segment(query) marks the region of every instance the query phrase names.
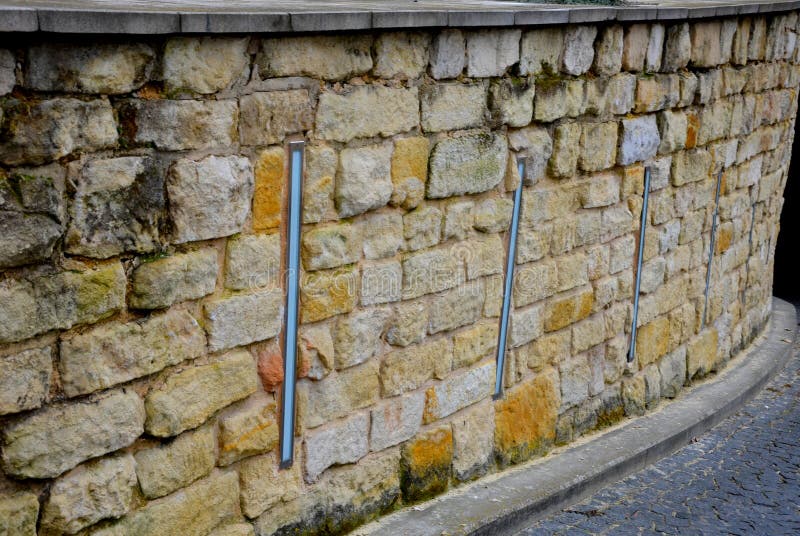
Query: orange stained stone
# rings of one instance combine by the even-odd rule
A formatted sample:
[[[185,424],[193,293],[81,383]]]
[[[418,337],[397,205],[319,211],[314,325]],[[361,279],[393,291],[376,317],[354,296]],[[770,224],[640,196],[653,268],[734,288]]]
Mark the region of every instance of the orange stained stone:
[[[253,202],[253,230],[260,230],[273,229],[279,226],[281,222],[283,188],[286,181],[285,164],[285,150],[280,147],[274,147],[262,151],[255,165],[255,188]]]
[[[700,121],[698,115],[695,113],[687,113],[687,131],[685,147],[686,149],[690,149],[695,147],[697,143],[697,136],[700,126]]]
[[[266,391],[273,391],[283,383],[284,376],[283,363],[283,359],[279,344],[276,342],[271,342],[257,350],[257,363],[258,373],[262,383],[263,387]]]

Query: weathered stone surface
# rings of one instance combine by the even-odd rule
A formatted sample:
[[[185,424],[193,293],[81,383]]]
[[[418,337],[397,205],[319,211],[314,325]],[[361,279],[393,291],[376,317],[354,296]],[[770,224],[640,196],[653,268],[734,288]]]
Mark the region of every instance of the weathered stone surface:
[[[517,463],[548,450],[554,441],[558,411],[561,404],[557,373],[552,368],[545,372],[537,374],[534,378],[509,391],[504,399],[495,402],[495,427],[494,438],[496,454],[502,464]]]
[[[25,536],[36,536],[37,532],[36,528],[39,509],[39,504],[37,496],[32,493],[23,492],[8,496],[4,495],[0,500],[0,530],[3,534]]]
[[[205,352],[205,335],[195,319],[185,311],[171,310],[164,314],[152,317],[142,322],[115,323],[105,324],[92,330],[62,341],[60,349],[59,371],[64,392],[70,397],[102,389],[159,371],[164,368],[201,355]]]
[[[643,70],[649,39],[649,28],[647,24],[640,23],[630,25],[625,28],[625,33],[623,42],[622,69],[629,71],[638,72]]]
[[[465,258],[468,279],[473,279],[487,275],[502,273],[504,268],[505,254],[505,249],[500,236],[496,234],[492,234],[485,237],[478,237],[474,239],[468,244],[469,250]]]
[[[72,98],[57,98],[29,104],[13,101],[3,107],[5,138],[0,145],[0,161],[8,165],[29,164],[40,164],[66,156],[74,152],[91,151],[109,148],[116,144],[118,138],[117,126],[111,106],[107,99],[84,101]]]
[[[384,206],[389,202],[393,191],[393,186],[391,176],[391,160],[393,148],[391,144],[386,143],[358,148],[350,148],[342,150],[340,154],[340,165],[335,185],[335,200],[340,217],[346,217],[351,216]]]
[[[578,160],[581,148],[580,144],[581,130],[581,125],[577,123],[564,123],[557,126],[554,131],[553,144],[553,153],[549,163],[549,170],[552,175],[559,178],[565,178],[574,175],[576,172]]]
[[[421,104],[421,124],[424,131],[433,132],[473,128],[481,126],[485,120],[487,96],[487,85],[483,83],[464,84],[456,82],[444,83],[424,87],[420,96]]]
[[[545,71],[552,72],[557,72],[561,64],[561,55],[563,47],[564,33],[563,28],[554,27],[527,31],[522,34],[519,70],[522,75],[537,75]]]
[[[431,39],[430,34],[406,32],[381,33],[376,40],[374,46],[376,57],[373,73],[376,77],[385,78],[412,79],[419,77],[424,71],[428,63]]]
[[[453,471],[456,478],[461,481],[471,480],[486,473],[491,465],[494,446],[494,407],[489,401],[470,409],[463,415],[453,421]]]
[[[489,90],[489,105],[495,124],[505,124],[512,127],[524,127],[530,123],[533,115],[533,103],[535,88],[533,83],[525,80],[513,80],[504,79],[493,81]]]
[[[534,184],[544,176],[547,163],[552,155],[553,145],[552,139],[547,129],[540,127],[529,127],[518,130],[510,131],[508,135],[510,148],[520,153],[525,161],[525,175],[522,179],[524,183],[529,186]]]
[[[419,125],[419,101],[417,88],[404,89],[370,85],[349,87],[343,94],[325,92],[320,95],[316,118],[316,135],[322,139],[346,142],[359,137],[389,136],[410,130]]]
[[[133,534],[140,536],[157,536],[165,534],[207,534],[224,520],[239,515],[239,492],[238,479],[235,472],[216,472],[207,478],[194,483],[179,493],[175,493],[156,501],[150,502],[140,509],[130,513],[114,524],[96,531],[92,534],[99,536],[125,536]]]
[[[423,200],[425,191],[425,184],[427,180],[429,145],[427,138],[423,137],[400,138],[395,141],[391,164],[391,174],[393,186],[393,191],[390,200],[391,204],[407,209],[413,209]]]
[[[602,28],[597,41],[593,71],[602,76],[610,76],[620,72],[622,65],[623,43],[623,27],[619,25],[613,25]]]
[[[730,54],[730,47],[727,52],[723,50],[723,46],[721,33],[722,29],[722,21],[718,21],[698,22],[691,25],[690,33],[692,46],[691,59],[691,64],[696,67],[701,67],[710,68],[726,62]]]
[[[645,70],[648,72],[657,72],[661,69],[663,48],[665,39],[665,27],[661,24],[653,24],[650,28],[650,34],[645,57]]]
[[[209,474],[214,467],[216,459],[213,428],[209,426],[180,435],[170,443],[138,451],[135,455],[136,465],[136,473],[143,495],[149,499],[160,497],[187,486],[196,480]]]
[[[429,333],[433,334],[443,331],[451,330],[461,326],[473,323],[480,317],[484,301],[482,281],[474,281],[460,287],[441,293],[432,299],[429,310]]]
[[[48,347],[26,350],[0,358],[0,415],[8,414],[40,407],[48,394],[52,372],[52,349]]]
[[[228,524],[219,526],[210,533],[209,536],[255,536],[254,527],[248,523],[236,523],[232,524]]]
[[[283,309],[283,294],[279,288],[269,288],[252,294],[244,294],[208,302],[204,305],[209,348],[213,351],[225,349],[271,338],[277,335],[280,331]]]
[[[16,76],[15,72],[16,68],[16,59],[13,53],[6,49],[0,49],[0,96],[3,96],[11,92],[16,84]],[[2,115],[0,112],[0,118]]]
[[[453,438],[450,424],[425,432],[412,441],[405,444],[401,450],[401,486],[405,497],[411,501],[422,500],[440,493],[447,489],[449,481],[453,456]]]
[[[366,259],[379,259],[394,256],[403,244],[403,220],[402,215],[395,212],[370,214],[359,221],[360,232],[363,237],[363,251]]]
[[[215,288],[218,269],[217,251],[213,249],[202,249],[190,253],[178,254],[149,262],[145,262],[135,269],[132,276],[132,291],[129,299],[131,307],[142,309],[153,309],[164,308],[181,301],[198,299],[213,292]]]
[[[582,186],[580,193],[581,206],[584,208],[595,208],[608,206],[616,204],[620,199],[620,193],[621,181],[619,175],[613,172],[606,172],[608,173],[597,174],[589,178]]]
[[[545,315],[545,332],[556,331],[560,329],[585,318],[591,313],[594,303],[593,293],[591,289],[587,289],[574,292],[568,295],[558,297],[550,300],[547,304]]]
[[[167,91],[179,91],[186,90],[206,94],[210,94],[227,88],[240,79],[246,79],[249,74],[249,65],[250,59],[247,51],[249,38],[187,37],[176,37],[168,40],[164,49],[163,66],[163,78]]]
[[[259,92],[244,96],[240,98],[240,138],[243,145],[264,145],[282,142],[288,134],[303,132],[312,128],[314,119],[312,103],[307,89],[297,89],[284,91]]]
[[[540,300],[555,294],[558,284],[556,266],[554,262],[547,260],[544,261],[519,267],[515,273],[515,278],[513,292],[514,306],[521,307]]]
[[[174,227],[174,242],[179,243],[208,239],[233,234],[240,231],[250,211],[250,202],[253,195],[254,181],[252,166],[246,158],[232,156],[228,157],[210,156],[198,161],[184,159],[177,161],[170,169],[167,179],[167,190],[169,197],[171,219]]]
[[[479,367],[456,375],[452,375],[440,383],[426,390],[426,400],[423,421],[429,423],[446,417],[466,407],[488,398],[492,392],[494,384],[496,365],[493,361]]]
[[[300,422],[306,427],[313,428],[347,415],[351,414],[356,410],[370,406],[379,398],[379,363],[375,360],[371,360],[359,366],[347,369],[317,382],[304,381],[298,385],[298,413]]]
[[[246,517],[254,518],[279,502],[288,502],[298,497],[302,492],[302,484],[301,463],[295,463],[290,469],[284,470],[279,469],[279,463],[274,453],[251,458],[239,465],[242,510]]]
[[[302,246],[302,254],[304,267],[308,270],[314,270],[332,268],[355,262],[360,258],[362,247],[361,236],[355,226],[345,223],[321,227],[317,227],[303,235]]]
[[[334,340],[335,352],[335,365],[337,369],[347,368],[363,362],[372,357],[380,349],[381,337],[389,317],[389,309],[369,309],[340,317],[337,321]]]
[[[381,364],[380,376],[383,396],[393,396],[419,388],[429,379],[433,377],[442,378],[450,369],[452,352],[447,339],[437,339],[437,340],[388,353]]]
[[[409,251],[413,251],[432,246],[437,244],[440,240],[441,230],[443,215],[440,210],[431,206],[422,206],[404,215],[403,219],[404,227],[405,249]]]
[[[455,369],[468,366],[493,353],[496,348],[498,336],[498,325],[494,322],[481,322],[472,327],[458,333],[453,338],[453,368]]]
[[[225,288],[237,290],[248,290],[279,284],[278,280],[281,261],[281,250],[280,237],[278,233],[266,235],[241,235],[227,240],[226,259]]]
[[[92,323],[109,316],[121,309],[125,302],[126,279],[121,263],[115,262],[82,272],[72,271],[14,281],[8,280],[0,284],[0,342],[16,342],[53,329],[66,329],[79,324]]]
[[[464,68],[466,60],[465,51],[465,39],[461,30],[450,29],[440,31],[433,39],[430,54],[430,73],[433,78],[438,79],[454,78],[460,75]]]
[[[247,351],[234,351],[207,365],[195,366],[174,374],[168,378],[163,386],[150,391],[144,401],[147,414],[146,429],[149,434],[159,437],[168,437],[198,426],[204,422],[216,411],[255,392],[258,386],[258,379],[254,360]]]
[[[0,243],[0,268],[11,267],[44,260],[51,256],[56,242],[62,233],[65,220],[63,193],[64,187],[62,177],[36,177],[28,175],[14,175],[0,180],[0,235],[3,239]]]
[[[372,305],[398,301],[401,299],[402,285],[402,269],[401,265],[398,261],[390,260],[386,261],[362,265],[361,284],[361,305]]]
[[[508,345],[512,349],[523,345],[541,336],[543,332],[542,306],[533,306],[525,309],[516,309],[511,313]]]
[[[425,303],[422,301],[400,302],[395,309],[394,315],[390,318],[386,332],[386,341],[391,345],[404,347],[422,340],[427,333],[428,319],[428,315]]]
[[[473,228],[474,219],[473,214],[474,202],[470,201],[455,201],[447,204],[444,222],[443,239],[446,240],[451,239],[462,240],[469,236]]]
[[[709,328],[689,341],[686,354],[687,364],[687,379],[692,379],[706,375],[713,370],[717,362],[718,346],[718,334],[717,330],[713,328]]]
[[[467,72],[469,77],[479,77],[502,76],[507,69],[519,61],[520,44],[521,30],[503,30],[478,30],[467,34]]]
[[[685,147],[688,129],[688,119],[686,113],[679,111],[666,110],[658,115],[658,124],[660,132],[661,142],[659,149],[660,154],[672,153]]]
[[[302,322],[313,322],[351,311],[358,302],[358,269],[354,266],[311,273],[301,279],[301,308],[300,313]]]
[[[462,260],[455,254],[456,250],[448,248],[449,249],[438,249],[426,250],[411,254],[404,258],[402,262],[403,268],[403,299],[411,299],[419,296],[452,288],[464,282],[465,276]]]
[[[306,480],[310,482],[316,481],[321,473],[331,466],[356,462],[368,453],[369,418],[367,414],[357,414],[347,419],[337,421],[324,428],[306,434],[304,445]]]
[[[670,324],[667,316],[662,316],[652,321],[639,327],[637,331],[636,344],[636,356],[641,366],[643,367],[655,361],[662,356],[667,353],[670,337]]]
[[[661,380],[660,387],[661,395],[667,398],[674,398],[680,391],[686,380],[686,348],[682,347],[664,356],[660,361],[658,365]]]
[[[308,146],[306,150],[306,161],[303,191],[303,223],[314,223],[334,218],[335,210],[333,201],[334,187],[334,180],[338,164],[338,156],[335,150],[326,146]]]
[[[708,151],[701,149],[676,153],[673,157],[672,162],[672,172],[671,177],[673,186],[680,186],[694,182],[703,181],[709,178],[711,173],[712,157]]]
[[[507,142],[504,136],[483,134],[476,134],[458,138],[444,139],[434,146],[430,163],[430,175],[427,187],[427,196],[431,198],[440,198],[469,193],[479,193],[495,187],[504,178],[508,154]]]
[[[155,145],[158,149],[169,150],[207,149],[231,146],[237,139],[238,107],[236,101],[224,100],[209,100],[205,101],[187,100],[135,100],[125,112],[130,115],[135,127],[128,135],[134,143]]]
[[[285,161],[286,153],[283,147],[271,147],[260,152],[254,166],[255,180],[252,205],[253,209],[252,223],[253,229],[257,231],[277,229],[280,225],[283,214],[283,191],[288,182]]]
[[[220,417],[219,422],[219,465],[226,465],[243,458],[273,450],[278,443],[278,421],[276,411],[276,403],[269,398],[256,396],[251,398],[245,406]]]
[[[46,43],[33,46],[28,49],[25,73],[25,86],[35,90],[105,94],[118,94],[130,92],[142,86],[151,75],[155,53],[151,47],[142,43],[119,44],[103,43],[94,43],[87,45],[56,43]]]
[[[7,424],[3,431],[2,467],[6,474],[24,478],[51,478],[59,475],[83,461],[130,445],[143,431],[145,416],[142,400],[132,391],[117,390],[111,391],[96,399],[49,406],[43,410]]]
[[[582,75],[590,69],[594,60],[594,41],[597,34],[597,27],[590,25],[576,25],[565,28],[564,47],[562,59],[562,70],[568,74],[575,75]]]
[[[607,169],[615,165],[617,154],[617,146],[618,124],[614,122],[583,124],[580,141],[580,150],[578,164],[581,170],[589,172]]]
[[[472,211],[473,215],[475,229],[484,233],[497,233],[508,229],[511,221],[513,210],[513,200],[505,198],[488,198],[476,204]]]
[[[622,129],[618,160],[619,165],[628,165],[638,161],[646,160],[656,156],[660,143],[660,136],[655,115],[647,115],[631,119],[623,119],[622,124]]]
[[[586,110],[587,99],[586,84],[583,79],[568,79],[540,85],[536,90],[534,105],[534,119],[540,122],[551,122],[563,117],[576,117],[583,114]]]
[[[662,65],[662,70],[666,72],[674,72],[687,66],[691,58],[692,46],[689,24],[685,23],[678,23],[667,28],[666,37]]]
[[[408,395],[392,398],[371,410],[370,451],[380,451],[408,440],[416,434],[421,426],[425,401],[424,393],[416,392]]]
[[[266,78],[288,76],[302,76],[317,77],[329,80],[342,80],[354,75],[364,74],[373,67],[371,52],[373,37],[368,35],[309,36],[266,39],[262,41],[261,50],[256,59],[261,77]]]

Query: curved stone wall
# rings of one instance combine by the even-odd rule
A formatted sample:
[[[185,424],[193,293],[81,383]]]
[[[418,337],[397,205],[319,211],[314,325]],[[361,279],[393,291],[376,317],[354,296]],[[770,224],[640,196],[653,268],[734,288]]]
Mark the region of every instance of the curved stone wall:
[[[0,54],[0,468],[0,534],[228,534],[340,533],[398,506],[422,500],[653,407],[696,379],[717,370],[757,335],[769,317],[773,253],[794,131],[798,81],[797,12],[705,20],[280,36],[66,37],[37,33],[5,39]],[[304,182],[298,400],[295,464],[279,470],[277,456],[283,364],[279,339],[283,325],[288,140],[307,141]],[[523,188],[503,398],[492,400],[503,276],[514,189]],[[635,363],[627,367],[645,166],[651,176]],[[706,318],[705,286],[718,173],[722,176]],[[516,158],[525,161],[524,177],[517,175]]]

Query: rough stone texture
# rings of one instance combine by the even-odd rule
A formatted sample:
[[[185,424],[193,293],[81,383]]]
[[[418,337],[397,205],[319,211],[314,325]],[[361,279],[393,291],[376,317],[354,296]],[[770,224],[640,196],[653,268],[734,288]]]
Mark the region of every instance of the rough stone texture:
[[[616,122],[607,122],[584,125],[581,134],[580,152],[578,164],[581,170],[589,172],[612,168],[617,158],[617,142],[618,126]]]
[[[304,443],[305,464],[307,481],[311,482],[316,481],[321,473],[330,466],[356,462],[368,453],[368,440],[369,418],[367,414],[361,414],[333,423],[329,426],[307,434]]]
[[[120,517],[131,509],[134,490],[137,483],[133,457],[127,454],[92,461],[78,467],[56,480],[50,490],[49,496],[42,509],[41,528],[47,532],[72,534],[102,519]]]
[[[497,135],[477,134],[459,138],[442,140],[433,147],[430,163],[430,173],[427,188],[427,196],[431,198],[439,198],[468,193],[479,193],[493,188],[503,179],[506,168],[508,148],[505,137]]]
[[[358,301],[358,270],[352,266],[328,271],[311,273],[301,279],[301,286],[300,290],[301,302],[300,316],[302,322],[314,322],[339,314],[351,311]]]
[[[451,427],[447,425],[426,432],[404,445],[401,450],[401,484],[404,495],[411,501],[422,500],[442,492],[447,488],[449,481],[453,456],[453,437]]]
[[[570,177],[576,173],[577,165],[581,147],[580,145],[581,127],[578,123],[564,123],[556,127],[554,131],[553,142],[553,154],[549,163],[549,170],[553,177],[562,178]]]
[[[271,338],[277,335],[280,331],[283,311],[282,296],[280,289],[267,289],[251,294],[245,294],[208,302],[204,305],[209,348],[213,351],[225,349]]]
[[[413,79],[420,76],[424,71],[428,63],[428,55],[431,39],[430,35],[422,33],[395,32],[381,34],[376,40],[374,46],[376,54],[375,65],[373,69],[373,74],[382,78]]]
[[[205,353],[206,340],[202,330],[195,319],[185,311],[172,310],[140,322],[118,323],[109,323],[61,342],[58,366],[64,392],[71,397],[102,389],[159,371],[166,367],[197,357]]]
[[[52,372],[52,350],[50,346],[42,348],[26,350],[0,358],[0,415],[19,412],[40,407],[43,403],[49,391]]]
[[[92,323],[107,317],[120,310],[124,306],[126,281],[122,265],[118,261],[83,271],[71,271],[19,280],[8,280],[0,284],[0,342],[16,342],[55,329],[66,329],[79,324]]]
[[[386,341],[395,346],[406,346],[420,341],[427,334],[428,318],[425,302],[419,301],[415,302],[404,302],[397,305],[393,316],[390,320],[386,332]]]
[[[395,141],[391,164],[391,174],[393,186],[393,191],[390,200],[391,204],[407,209],[412,209],[418,206],[425,196],[425,184],[427,180],[428,172],[429,140],[424,137],[412,137],[410,138],[402,138]]]
[[[432,249],[421,251],[407,256],[402,260],[403,276],[403,299],[409,299],[455,287],[464,282],[465,278],[462,262],[457,256],[452,255],[450,249]]]
[[[521,178],[525,184],[529,186],[534,184],[544,176],[547,164],[552,154],[553,146],[552,139],[547,129],[540,127],[529,127],[509,132],[509,144],[510,148],[521,153],[525,161],[525,176]]]
[[[597,42],[593,68],[594,72],[602,76],[610,76],[620,72],[622,65],[623,43],[624,32],[622,26],[616,25],[604,27],[601,31]]]
[[[429,310],[429,333],[433,334],[454,329],[461,326],[473,323],[480,317],[484,299],[483,288],[480,281],[475,281],[454,289],[439,294],[432,299]]]
[[[402,294],[402,267],[399,262],[391,260],[362,265],[361,282],[361,304],[365,306],[400,301]]]
[[[423,419],[426,424],[446,417],[464,408],[488,397],[492,391],[494,383],[496,367],[495,363],[491,362],[463,373],[449,377],[444,381],[426,391],[425,409]]]
[[[335,150],[326,146],[311,146],[306,148],[306,164],[303,189],[303,223],[315,223],[332,218],[335,212],[333,201],[334,181],[338,164],[338,156]]]
[[[370,358],[379,350],[380,338],[389,317],[389,311],[385,309],[370,309],[353,313],[339,318],[336,324],[334,341],[335,355],[335,365],[337,369],[347,368],[363,362]]]
[[[125,109],[136,129],[129,135],[135,143],[149,145],[165,150],[207,149],[230,146],[237,140],[237,130],[238,108],[236,102],[227,100],[213,101],[179,100],[139,100],[131,102],[130,109]]]
[[[253,170],[249,160],[239,157],[224,157],[210,156],[198,161],[184,159],[177,162],[171,167],[166,181],[170,207],[170,215],[174,228],[173,241],[177,243],[208,239],[233,234],[240,231],[248,215],[254,186]]]
[[[421,104],[421,127],[428,132],[434,132],[472,128],[481,126],[485,120],[487,97],[487,86],[483,83],[465,84],[455,82],[434,85],[424,88],[420,96]]]
[[[278,443],[278,418],[276,412],[276,403],[270,400],[254,397],[249,399],[247,405],[219,418],[219,465],[226,465],[243,458],[272,450]]]
[[[386,355],[381,365],[380,376],[383,396],[392,396],[416,389],[423,385],[427,380],[433,377],[441,378],[449,371],[452,352],[446,339],[440,339],[433,341],[391,352]]]
[[[145,416],[142,401],[136,393],[117,389],[92,400],[50,406],[38,412],[7,424],[3,431],[2,467],[7,474],[24,478],[52,478],[88,459],[128,446],[143,432]]]
[[[434,37],[431,45],[430,56],[430,73],[433,78],[438,79],[455,78],[461,74],[464,68],[466,62],[465,49],[465,39],[461,30],[448,29],[440,32]]]
[[[218,410],[255,392],[258,384],[255,363],[251,355],[244,351],[234,351],[220,358],[215,362],[208,365],[195,366],[169,376],[163,386],[149,392],[144,402],[147,414],[146,429],[149,434],[159,437],[167,437],[176,435],[188,429],[197,427]]]
[[[335,184],[335,201],[340,217],[346,217],[355,215],[384,206],[388,203],[392,195],[393,189],[391,174],[391,162],[393,147],[389,144],[382,144],[353,149],[344,149],[340,154],[340,165]]]
[[[563,28],[556,27],[552,28],[537,29],[525,32],[522,36],[519,68],[522,75],[538,75],[544,71],[557,72],[561,64],[561,54],[563,46],[564,34]]]
[[[498,124],[506,124],[512,127],[524,127],[530,123],[533,115],[533,100],[535,92],[535,84],[519,81],[504,80],[491,83],[489,91],[489,103],[494,122]]]
[[[136,472],[142,493],[149,499],[160,497],[187,486],[196,480],[209,474],[214,467],[216,459],[213,428],[205,427],[198,430],[182,434],[169,443],[135,452]]]
[[[421,392],[416,392],[408,395],[389,399],[371,411],[370,446],[370,451],[380,451],[401,443],[413,437],[418,431],[422,423],[423,413],[425,405],[425,395]]]
[[[453,341],[454,346],[453,353],[453,369],[455,369],[470,365],[491,354],[496,350],[498,335],[498,327],[495,323],[490,322],[479,323],[472,327],[455,335]]]
[[[255,536],[254,527],[248,523],[236,523],[234,524],[222,525],[212,531],[208,536]]]
[[[169,39],[165,47],[163,62],[163,77],[166,89],[174,92],[185,90],[206,94],[210,94],[228,88],[233,83],[249,74],[248,38],[183,37]]]
[[[564,44],[564,49],[562,59],[562,70],[568,74],[575,75],[581,75],[588,71],[591,67],[595,57],[594,41],[597,34],[597,27],[593,26],[579,25],[569,26],[565,29]]]
[[[298,89],[285,91],[260,92],[244,96],[240,100],[240,137],[243,145],[264,145],[282,142],[288,134],[305,132],[313,127],[313,105],[310,99],[308,89]]]
[[[361,365],[341,371],[336,376],[332,375],[319,382],[304,381],[298,385],[298,419],[306,428],[314,428],[350,414],[356,410],[367,407],[376,402],[379,396],[379,363],[375,360],[371,360]]]
[[[320,139],[346,142],[359,137],[388,136],[410,130],[419,125],[419,102],[417,89],[392,88],[381,86],[353,86],[341,94],[326,92],[320,94],[316,117],[316,134]]]
[[[455,478],[461,481],[471,480],[486,473],[491,465],[494,446],[494,409],[491,403],[487,402],[476,406],[453,421],[453,470]]]
[[[622,121],[622,128],[618,160],[619,165],[627,165],[654,157],[657,153],[660,143],[660,136],[655,115],[647,115],[632,119],[626,119]]]
[[[488,198],[476,204],[472,211],[474,220],[473,225],[477,230],[486,233],[496,233],[508,229],[512,218],[513,208],[513,202],[511,199],[499,198]]]
[[[629,71],[642,71],[644,66],[649,40],[649,28],[647,24],[642,23],[630,25],[626,27],[623,42],[622,69]]]
[[[665,45],[662,64],[662,70],[668,72],[673,72],[686,66],[689,62],[691,58],[692,48],[689,25],[686,23],[678,23],[667,28]]]
[[[361,237],[356,227],[346,223],[318,227],[303,234],[301,250],[305,270],[316,270],[336,267],[355,262],[360,258],[362,249]]]
[[[225,287],[234,290],[249,290],[279,284],[278,278],[280,273],[281,255],[280,235],[276,233],[267,235],[241,235],[227,241],[226,258]]]
[[[707,151],[700,149],[697,150],[680,152],[674,155],[672,161],[672,170],[671,177],[673,186],[681,186],[686,184],[705,180],[709,178],[711,171],[712,157]]]
[[[131,277],[132,289],[129,299],[130,306],[139,309],[154,309],[165,308],[182,301],[197,299],[212,293],[215,288],[218,269],[217,251],[210,249],[202,249],[189,253],[179,254],[149,262],[145,262],[136,268]]]
[[[37,496],[32,493],[24,492],[0,497],[0,529],[4,534],[24,536],[36,536],[37,533],[36,528],[39,511],[39,504]]]
[[[289,76],[303,76],[320,77],[327,80],[342,80],[354,75],[364,74],[372,68],[373,63],[370,51],[373,39],[370,35],[355,35],[351,36],[311,36],[263,39],[261,49],[256,61],[262,78]]]
[[[713,370],[717,362],[718,346],[718,334],[717,329],[706,329],[706,330],[689,341],[687,348],[686,361],[687,359],[687,379],[691,379],[704,376]]]
[[[4,96],[12,91],[16,83],[16,76],[15,72],[16,68],[16,60],[13,53],[6,49],[0,49],[0,96]]]
[[[75,152],[99,150],[112,147],[118,140],[117,126],[110,103],[107,99],[84,101],[72,98],[56,98],[27,105],[20,103],[3,108],[5,139],[0,145],[0,161],[8,165],[31,164],[39,164],[58,159]]]
[[[27,53],[27,64],[25,72],[25,86],[35,90],[86,93],[93,94],[118,94],[127,93],[141,87],[151,75],[155,53],[151,47],[142,43],[128,44],[94,43],[90,45],[44,43],[30,48]]]
[[[521,30],[479,30],[467,34],[467,74],[471,77],[479,77],[502,76],[507,69],[519,61],[519,45],[521,34]]]
[[[275,454],[269,454],[251,458],[243,462],[240,466],[240,477],[242,512],[249,518],[256,517],[266,510],[281,502],[288,502],[298,497],[302,492],[302,483],[301,464],[295,463],[289,470],[280,470]]]

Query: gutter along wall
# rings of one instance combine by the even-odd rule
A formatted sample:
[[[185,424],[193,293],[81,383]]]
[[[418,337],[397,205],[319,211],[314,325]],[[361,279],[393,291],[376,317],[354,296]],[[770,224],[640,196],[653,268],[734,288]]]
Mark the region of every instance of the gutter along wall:
[[[1,439],[0,524],[8,534],[212,534],[338,533],[388,511],[546,452],[549,448],[653,407],[695,379],[719,369],[759,333],[769,318],[774,246],[793,137],[798,85],[797,13],[697,21],[287,36],[87,37],[34,34],[6,39],[0,54],[0,230],[0,389]],[[278,468],[285,292],[280,277],[287,253],[288,142],[305,139],[295,453],[291,469]],[[519,157],[525,165],[503,396],[492,400],[507,237]],[[645,165],[652,171],[634,363],[627,369]],[[718,175],[721,185],[706,315],[705,287]]]

